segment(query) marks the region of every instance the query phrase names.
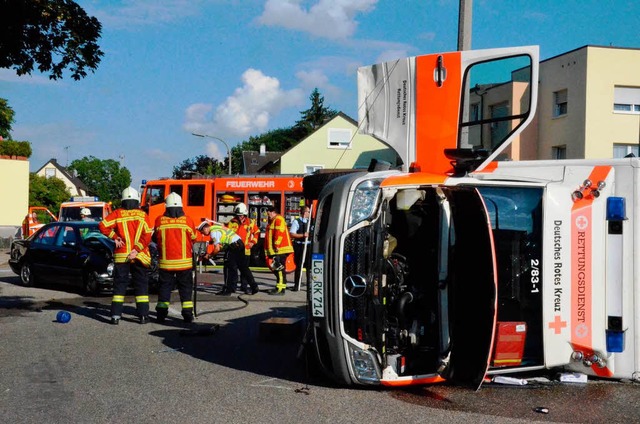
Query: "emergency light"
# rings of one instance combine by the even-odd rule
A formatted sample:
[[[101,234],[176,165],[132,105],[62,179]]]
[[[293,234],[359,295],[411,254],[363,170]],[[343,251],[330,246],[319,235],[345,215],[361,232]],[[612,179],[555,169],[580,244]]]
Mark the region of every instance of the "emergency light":
[[[624,351],[625,342],[624,331],[618,330],[612,330],[606,329],[606,344],[608,352],[619,353]]]
[[[619,221],[626,220],[625,198],[621,197],[608,197],[607,202],[606,219],[610,221]]]

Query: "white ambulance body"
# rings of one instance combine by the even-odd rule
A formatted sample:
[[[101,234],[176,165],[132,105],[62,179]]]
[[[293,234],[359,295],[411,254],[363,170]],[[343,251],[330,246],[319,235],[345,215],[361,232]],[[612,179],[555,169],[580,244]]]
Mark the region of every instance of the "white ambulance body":
[[[447,380],[479,386],[488,375],[564,369],[601,377],[640,379],[640,340],[640,276],[634,260],[640,246],[639,219],[640,159],[634,158],[610,160],[496,161],[497,157],[534,118],[537,95],[537,47],[526,47],[423,56],[406,60],[405,68],[394,62],[361,70],[361,103],[368,104],[359,119],[367,131],[382,138],[390,136],[409,169],[353,173],[331,180],[318,194],[312,249],[313,281],[309,290],[310,340],[322,370],[342,384],[377,384],[391,386],[432,383]],[[511,69],[508,83],[487,83],[481,77],[498,75],[491,66],[526,57],[528,64]],[[404,69],[402,77],[393,76],[392,69]],[[302,183],[306,190],[313,182],[313,176]],[[496,112],[486,116],[491,107],[492,95]],[[498,101],[510,92],[509,103]]]

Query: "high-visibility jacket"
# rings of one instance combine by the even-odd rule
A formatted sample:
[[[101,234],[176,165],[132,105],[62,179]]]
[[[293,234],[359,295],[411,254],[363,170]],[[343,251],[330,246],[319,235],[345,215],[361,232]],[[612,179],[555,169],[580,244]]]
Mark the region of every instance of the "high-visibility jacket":
[[[292,253],[293,252],[293,248],[286,221],[282,215],[276,215],[268,224],[265,231],[264,248],[266,256],[269,256]]]
[[[241,241],[241,239],[236,232],[232,230],[221,225],[214,224],[210,226],[211,230],[209,236],[213,244],[219,244],[222,246],[227,246],[233,243],[237,243]]]
[[[155,222],[155,228],[153,236],[158,246],[159,258],[159,268],[163,270],[172,271],[181,271],[191,269],[193,265],[193,244],[197,237],[193,222],[190,217],[185,215],[180,217],[174,218],[166,216],[159,216]]]
[[[259,237],[260,231],[254,220],[242,215],[232,218],[227,225],[227,226],[238,234],[244,243],[245,249],[245,255],[251,255],[251,247],[257,243]]]
[[[125,244],[121,247],[116,247],[114,251],[114,259],[115,263],[126,263],[128,254],[134,249],[138,252],[136,259],[144,265],[149,267],[151,260],[148,246],[151,240],[152,231],[148,222],[148,217],[146,213],[139,209],[134,209],[128,210],[120,208],[112,212],[100,222],[99,227],[100,231],[106,236],[114,240],[121,239]]]

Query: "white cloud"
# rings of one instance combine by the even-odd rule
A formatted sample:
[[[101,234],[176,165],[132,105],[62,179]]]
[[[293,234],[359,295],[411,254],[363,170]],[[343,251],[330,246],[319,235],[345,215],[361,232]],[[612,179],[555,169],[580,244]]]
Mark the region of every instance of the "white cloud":
[[[339,96],[341,91],[338,87],[330,83],[327,75],[322,71],[318,69],[305,71],[300,71],[296,73],[296,77],[300,80],[305,91],[310,93],[314,88],[318,88],[321,92],[333,97]]]
[[[33,72],[37,75],[26,75],[18,76],[14,70],[10,69],[0,69],[0,81],[21,83],[37,85],[60,84],[64,83],[60,81],[55,81],[51,80],[47,77],[39,74],[40,73],[36,70]]]
[[[213,135],[223,138],[230,137],[241,137],[256,133],[262,132],[267,129],[272,118],[285,108],[304,104],[304,95],[302,89],[283,90],[278,79],[264,75],[260,70],[248,69],[243,73],[242,78],[243,85],[235,90],[223,103],[215,108],[208,104],[194,104],[188,107],[185,114],[185,122],[183,127],[190,132]]]
[[[386,50],[381,53],[377,58],[375,63],[379,63],[391,61],[408,57],[409,55],[406,50]]]
[[[301,0],[267,0],[263,13],[257,20],[261,24],[269,26],[277,26],[309,33],[318,37],[337,40],[350,38],[355,32],[358,24],[355,18],[357,14],[366,12],[374,8],[378,0],[319,0],[307,10],[301,4]]]

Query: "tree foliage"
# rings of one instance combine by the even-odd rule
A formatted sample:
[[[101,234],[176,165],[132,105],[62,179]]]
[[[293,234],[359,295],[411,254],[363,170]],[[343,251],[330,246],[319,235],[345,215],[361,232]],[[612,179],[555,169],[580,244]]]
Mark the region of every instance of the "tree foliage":
[[[217,175],[226,174],[228,169],[224,162],[220,162],[205,155],[200,155],[193,158],[184,160],[180,165],[174,166],[172,178],[178,179],[191,178],[194,174],[199,175]]]
[[[102,160],[92,156],[72,161],[68,169],[76,172],[78,177],[88,188],[88,194],[97,196],[103,201],[112,201],[116,207],[120,204],[122,191],[131,184],[131,172],[125,167],[121,167],[118,161],[111,159]]]
[[[35,68],[44,73],[48,73],[50,79],[56,80],[62,78],[64,70],[68,68],[73,79],[78,80],[87,76],[87,71],[95,72],[103,54],[97,43],[102,29],[101,23],[94,17],[90,17],[76,2],[69,0],[0,0],[0,68],[13,68],[18,75],[31,74]]]
[[[42,206],[46,207],[56,215],[62,202],[68,201],[70,197],[70,193],[64,182],[60,179],[53,177],[47,178],[30,172],[29,179],[29,206]]]
[[[320,127],[329,119],[333,118],[338,112],[325,106],[324,105],[324,96],[322,96],[316,87],[312,92],[309,98],[311,105],[309,109],[300,112],[302,118],[296,122],[295,127],[308,131],[305,135],[310,134]]]
[[[10,133],[12,126],[14,122],[14,111],[9,105],[7,99],[0,98],[0,137],[7,139],[11,139]]]

